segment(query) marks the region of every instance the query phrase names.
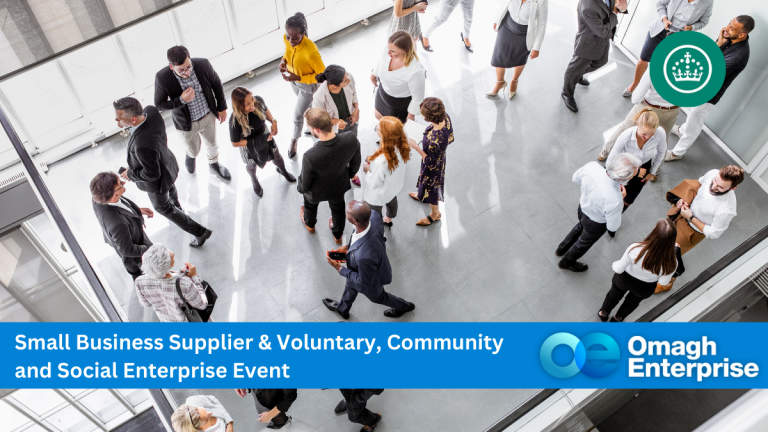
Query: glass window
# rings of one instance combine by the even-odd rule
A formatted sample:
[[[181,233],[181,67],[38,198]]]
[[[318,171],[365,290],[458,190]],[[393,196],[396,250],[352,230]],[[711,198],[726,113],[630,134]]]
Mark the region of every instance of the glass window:
[[[149,399],[149,394],[146,390],[142,389],[121,389],[116,390],[125,397],[130,403],[134,407]]]
[[[234,0],[236,17],[242,42],[246,43],[279,28],[276,5],[274,0]]]
[[[212,58],[232,49],[232,45],[222,0],[197,0],[176,9],[185,43],[192,57]]]
[[[655,1],[649,0],[641,0],[638,4],[635,11],[622,42],[622,43],[638,60],[650,26],[654,20],[659,18],[655,8]]]
[[[285,0],[287,12],[289,16],[294,14],[297,12],[301,12],[308,15],[323,9],[324,7],[324,0]]]
[[[12,394],[13,398],[39,416],[43,416],[44,414],[60,405],[67,403],[62,397],[52,390],[46,389],[21,389]]]
[[[46,420],[57,429],[62,432],[89,432],[99,430],[98,426],[92,422],[75,408],[70,405],[65,408],[49,416]]]
[[[100,389],[80,399],[81,403],[92,413],[98,417],[102,422],[106,423],[121,415],[129,410],[119,401],[112,394],[109,390],[104,389]]]
[[[91,112],[109,105],[115,100],[130,95],[134,92],[114,44],[110,37],[91,44],[65,56],[62,61],[86,110]]]
[[[124,45],[126,53],[134,71],[138,86],[142,89],[154,85],[155,74],[163,67],[167,65],[166,53],[168,48],[177,45],[166,13],[121,31],[118,36]]]
[[[4,81],[1,86],[3,91],[19,116],[21,121],[27,126],[29,132],[36,137],[61,127],[82,117],[82,114],[74,101],[69,88],[55,62],[51,62]],[[41,116],[41,106],[45,106],[45,111],[57,115]]]
[[[24,425],[31,422],[30,420],[14,408],[2,401],[0,401],[0,419],[2,419],[4,429],[5,428],[9,428],[5,430],[14,431],[20,428]]]

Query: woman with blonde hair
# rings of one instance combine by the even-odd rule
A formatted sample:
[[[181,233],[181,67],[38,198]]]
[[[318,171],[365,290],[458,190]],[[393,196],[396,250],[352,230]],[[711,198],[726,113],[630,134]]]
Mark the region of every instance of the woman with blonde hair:
[[[378,86],[375,102],[375,115],[378,120],[387,115],[398,118],[403,124],[409,119],[413,120],[419,112],[420,103],[424,99],[426,71],[415,52],[415,46],[409,34],[403,31],[397,31],[389,37],[387,52],[383,54],[374,70],[372,71],[371,80],[374,86]]]
[[[197,395],[188,397],[184,405],[179,406],[173,414],[171,418],[172,427],[175,432],[196,432],[200,431],[213,432],[234,432],[233,419],[216,397],[209,395]]]
[[[643,108],[633,118],[637,125],[630,128],[620,134],[608,156],[606,164],[609,164],[612,159],[623,153],[629,153],[639,158],[642,164],[636,176],[629,180],[625,187],[626,193],[624,200],[624,212],[633,203],[648,180],[655,181],[656,173],[664,158],[667,149],[666,140],[666,132],[659,124],[658,116],[649,108]]]
[[[402,121],[389,115],[381,119],[377,128],[377,133],[380,139],[379,148],[371,155],[367,157],[363,167],[366,176],[364,199],[372,209],[382,214],[384,225],[392,228],[392,219],[396,217],[398,208],[397,195],[402,189],[404,184],[406,165],[410,158],[410,148],[404,131]],[[382,209],[386,204],[386,216],[383,216]]]
[[[236,87],[232,92],[231,96],[233,112],[229,120],[230,137],[233,147],[240,148],[240,154],[252,183],[254,191],[259,197],[263,197],[263,190],[256,175],[257,168],[263,168],[268,161],[272,161],[277,167],[277,171],[289,182],[295,182],[296,178],[287,171],[284,160],[278,150],[274,137],[278,132],[277,123],[261,97],[255,96],[247,89],[243,87]],[[271,128],[266,128],[266,121],[270,122]]]

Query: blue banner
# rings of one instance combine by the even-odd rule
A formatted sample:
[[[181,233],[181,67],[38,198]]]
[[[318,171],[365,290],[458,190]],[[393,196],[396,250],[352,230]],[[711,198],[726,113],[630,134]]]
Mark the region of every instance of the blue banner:
[[[768,323],[288,323],[87,323],[4,323],[0,325],[0,388],[593,388],[768,388],[768,379],[763,372],[768,360],[768,344],[759,342],[768,331]]]

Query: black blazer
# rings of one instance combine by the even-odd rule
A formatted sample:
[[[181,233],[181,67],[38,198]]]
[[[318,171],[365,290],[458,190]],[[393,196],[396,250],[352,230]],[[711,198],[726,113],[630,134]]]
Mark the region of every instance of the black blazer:
[[[154,106],[149,105],[144,108],[145,121],[136,128],[129,139],[127,156],[128,168],[127,174],[130,180],[134,181],[140,190],[153,193],[167,193],[173,185],[178,175],[179,167],[175,157],[167,145],[166,127],[162,116]]]
[[[121,258],[138,258],[139,262],[143,254],[152,244],[144,230],[144,220],[137,205],[123,196],[121,199],[132,208],[134,212],[129,212],[120,207],[92,202],[94,212],[102,229],[105,242],[113,247]]]
[[[282,413],[286,412],[297,398],[297,389],[248,389],[248,392],[253,392],[260,404],[265,405],[265,408],[272,408],[264,404],[268,404],[273,405]]]
[[[156,73],[155,85],[154,104],[159,111],[172,110],[172,119],[177,130],[190,131],[192,120],[190,114],[189,107],[183,103],[180,97],[183,91],[173,71],[167,66]],[[194,71],[203,91],[204,95],[196,95],[196,97],[205,97],[209,108],[214,115],[227,109],[226,99],[221,80],[208,60],[203,58],[194,58],[190,60],[193,65]]]
[[[354,287],[359,291],[364,291],[368,288],[382,287],[392,282],[392,272],[386,249],[383,233],[382,217],[376,210],[371,210],[369,231],[361,238],[349,247],[346,256],[346,267],[341,268],[340,275],[346,278],[348,284]]]
[[[577,22],[578,26],[575,41],[574,55],[587,59],[594,60],[600,59],[613,36],[615,32],[618,21],[618,16],[612,12],[616,0],[610,0],[610,7],[606,4],[604,0],[580,0],[578,4]]]
[[[304,194],[313,202],[318,202],[341,198],[345,192],[351,189],[350,180],[359,170],[361,163],[360,143],[352,133],[343,133],[330,140],[326,141],[319,141],[303,155],[302,171],[298,179],[297,190]]]

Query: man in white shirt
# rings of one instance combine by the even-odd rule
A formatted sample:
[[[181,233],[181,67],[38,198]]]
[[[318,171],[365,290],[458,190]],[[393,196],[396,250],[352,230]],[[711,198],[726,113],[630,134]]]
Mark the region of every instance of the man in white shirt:
[[[736,201],[735,190],[744,179],[744,170],[736,165],[729,165],[718,170],[714,169],[708,172],[698,180],[701,186],[692,202],[688,203],[681,198],[675,203],[680,210],[681,217],[676,220],[677,231],[677,243],[680,244],[682,254],[685,254],[705,238],[715,239],[720,237],[736,214]]]
[[[621,218],[626,192],[623,185],[636,175],[641,164],[640,160],[636,156],[623,152],[609,162],[604,169],[598,162],[589,162],[573,174],[573,182],[581,185],[581,196],[578,211],[579,221],[560,244],[556,251],[556,255],[564,257],[557,265],[562,269],[566,269],[576,272],[582,272],[588,270],[588,265],[578,261],[601,236],[607,231],[612,238],[621,224]]]

